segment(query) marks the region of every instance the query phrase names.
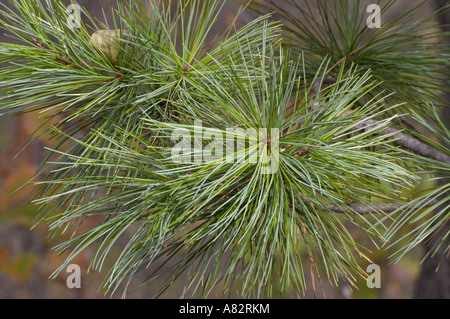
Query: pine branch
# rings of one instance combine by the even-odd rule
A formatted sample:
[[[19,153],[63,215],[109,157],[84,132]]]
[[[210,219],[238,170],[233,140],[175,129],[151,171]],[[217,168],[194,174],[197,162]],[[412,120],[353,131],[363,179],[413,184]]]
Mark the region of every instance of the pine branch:
[[[375,134],[385,134],[383,133],[393,134],[392,137],[396,140],[393,142],[414,152],[415,153],[424,157],[435,160],[445,163],[450,164],[450,156],[443,152],[411,136],[405,134],[391,127],[387,127],[375,132]],[[371,127],[379,125],[378,121],[371,119],[367,120],[355,126],[357,127],[366,130]]]
[[[378,108],[372,90],[378,96],[370,73],[355,70],[368,46],[359,46],[357,39],[338,55],[332,50],[325,55],[335,58],[322,61],[316,68],[314,56],[321,57],[323,52],[307,51],[306,62],[303,55],[294,60],[279,44],[277,23],[265,24],[263,16],[225,37],[216,48],[209,50],[206,40],[220,9],[213,1],[180,1],[173,16],[171,7],[150,0],[152,13],[146,20],[141,18],[148,13],[142,1],[129,9],[118,6],[116,26],[130,32],[118,60],[92,44],[85,29],[70,31],[64,28],[57,32],[61,19],[55,12],[65,12],[59,1],[49,0],[58,10],[46,10],[38,0],[30,0],[41,16],[39,25],[25,2],[13,1],[25,18],[3,12],[11,32],[38,49],[6,46],[0,57],[4,63],[23,58],[23,65],[16,63],[3,69],[5,89],[2,94],[13,102],[0,103],[0,109],[27,109],[53,102],[46,112],[73,111],[53,132],[63,140],[53,149],[54,159],[45,161],[53,171],[39,184],[34,203],[41,206],[40,221],[49,221],[51,235],[75,229],[70,239],[55,248],[61,253],[73,248],[65,262],[55,271],[53,278],[78,254],[89,245],[102,241],[91,262],[92,268],[99,271],[121,234],[130,232],[129,241],[116,259],[104,282],[105,291],[114,293],[122,282],[128,284],[136,272],[155,263],[162,263],[150,277],[150,282],[183,251],[184,257],[173,265],[154,296],[159,296],[183,273],[190,275],[185,289],[207,296],[217,284],[239,288],[239,296],[247,297],[271,296],[273,287],[281,286],[281,296],[289,286],[299,294],[304,293],[303,263],[297,247],[303,245],[307,249],[314,292],[315,269],[328,269],[327,277],[335,281],[343,276],[353,284],[354,274],[365,275],[357,259],[364,245],[354,240],[342,219],[350,221],[372,237],[387,238],[376,228],[380,220],[362,217],[366,214],[401,212],[408,218],[414,214],[409,211],[435,205],[435,197],[394,203],[360,205],[362,198],[379,194],[391,198],[397,195],[397,187],[409,187],[418,177],[405,166],[411,158],[399,156],[392,143],[439,158],[447,159],[423,147],[424,138],[407,135],[385,126],[388,120],[398,117]],[[179,138],[197,136],[195,119],[203,120],[213,132],[228,138],[217,143],[222,146],[244,140],[244,149],[253,152],[252,139],[236,131],[230,139],[226,134],[231,126],[241,129],[277,128],[277,133],[261,133],[258,138],[265,145],[251,164],[242,159],[244,151],[238,146],[225,156],[192,162],[174,161],[174,132],[181,132]],[[404,66],[395,64],[392,68],[378,68],[394,89],[402,84],[396,78]],[[82,233],[77,227],[90,216],[105,217],[104,222]],[[314,96],[302,95],[302,79],[307,86],[312,72]],[[353,114],[349,109],[351,101],[369,100]],[[201,153],[195,148],[183,149],[183,156],[194,158]],[[58,37],[60,44],[47,44],[47,34]],[[341,69],[333,79],[326,76],[339,64]],[[327,71],[322,68],[325,61],[337,62]],[[282,152],[275,157],[274,136]],[[282,117],[293,104],[295,108],[288,118]],[[276,170],[267,175],[269,164],[276,164]],[[95,29],[110,30],[108,26],[95,24]],[[370,120],[381,113],[386,121]],[[77,132],[86,128],[90,129],[81,138]],[[352,57],[349,69],[343,56]],[[208,147],[213,146],[206,139],[199,144]],[[280,278],[271,276],[279,269],[281,263]],[[345,139],[350,130],[359,133]],[[67,140],[75,145],[64,149]],[[330,199],[335,203],[324,203],[323,198]],[[331,95],[323,89],[329,85]],[[73,72],[80,66],[83,72]],[[389,38],[385,44],[396,42]],[[411,100],[406,93],[403,100]]]
[[[394,140],[393,142],[417,154],[427,158],[436,160],[445,163],[450,164],[450,156],[443,152],[411,136],[405,134],[391,127],[387,127],[374,131],[375,135],[385,134],[390,134]],[[391,213],[399,209],[406,210],[413,208],[415,209],[419,209],[432,206],[439,201],[435,199],[422,204],[412,203],[407,204],[393,203],[366,205],[352,205],[340,206],[336,204],[332,204],[325,206],[330,210],[336,213],[344,213],[351,211],[361,215],[377,213]],[[317,78],[313,86],[313,89],[316,95],[321,96],[320,91],[322,84],[331,85],[336,83],[336,79],[325,75]],[[376,120],[368,119],[354,126],[357,128],[366,131],[381,125],[381,123]],[[303,156],[309,150],[305,148],[305,152],[297,155]],[[345,115],[351,115],[351,111],[346,111]]]
[[[403,147],[412,151],[417,154],[427,158],[439,161],[445,163],[450,164],[450,156],[447,154],[413,137],[405,134],[396,129],[390,127],[386,127],[376,131],[373,133],[378,135],[383,134],[392,134],[393,139],[396,139],[393,142]],[[328,84],[332,84],[336,83],[336,79],[325,76],[321,76],[323,77],[318,77],[313,86],[313,90],[314,90],[316,94],[320,94],[319,90],[322,84],[323,83]],[[357,128],[362,129],[366,131],[371,129],[382,124],[377,121],[372,119],[367,119],[367,120],[354,126]],[[351,114],[351,112],[346,112],[346,114]]]
[[[326,207],[331,210],[337,213],[345,213],[351,211],[361,215],[377,213],[391,213],[399,209],[406,210],[413,208],[418,209],[429,207],[434,205],[439,201],[435,199],[435,200],[424,201],[420,203],[412,202],[407,204],[395,203],[378,204],[368,205],[350,205],[340,206],[336,204],[327,205]]]
[[[43,50],[46,51],[50,52],[58,57],[58,58],[55,59],[56,62],[72,67],[76,69],[81,69],[81,67],[77,66],[72,63],[68,62],[70,59],[56,52],[52,51],[52,50],[41,43],[35,37],[31,36],[31,39],[34,45]]]

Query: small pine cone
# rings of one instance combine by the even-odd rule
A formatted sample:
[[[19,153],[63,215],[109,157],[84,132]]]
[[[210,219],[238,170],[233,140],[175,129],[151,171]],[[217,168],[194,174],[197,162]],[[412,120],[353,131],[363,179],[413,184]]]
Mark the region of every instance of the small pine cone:
[[[91,35],[91,39],[94,44],[99,50],[103,52],[108,59],[115,65],[117,65],[119,61],[118,55],[119,51],[119,44],[118,38],[124,38],[126,34],[126,30],[115,29],[117,30],[99,30]]]

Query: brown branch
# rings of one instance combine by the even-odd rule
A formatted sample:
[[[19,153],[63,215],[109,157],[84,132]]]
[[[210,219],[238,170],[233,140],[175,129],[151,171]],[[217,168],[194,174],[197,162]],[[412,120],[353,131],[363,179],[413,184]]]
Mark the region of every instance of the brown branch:
[[[72,67],[76,69],[80,69],[81,71],[81,67],[77,66],[70,62],[69,63],[70,59],[56,52],[52,51],[52,50],[41,43],[35,38],[31,36],[31,39],[36,46],[45,51],[51,52],[52,53],[58,57],[55,60],[55,61]]]
[[[450,164],[450,156],[436,148],[417,139],[411,136],[407,135],[403,133],[398,130],[391,127],[386,127],[373,133],[378,135],[383,133],[392,134],[392,138],[395,139],[393,142],[405,148],[410,150],[419,155],[432,159],[445,163]],[[377,121],[372,119],[367,120],[355,126],[361,129],[367,130],[381,124]]]
[[[360,47],[356,49],[348,54],[348,56],[345,56],[342,58],[330,68],[326,71],[325,75],[326,75],[338,65],[339,65],[344,59],[349,58],[362,48],[363,47]]]
[[[414,202],[398,203],[396,202],[380,204],[369,204],[365,205],[349,204],[339,205],[335,204],[329,204],[325,206],[328,210],[341,214],[352,212],[360,215],[364,215],[377,213],[381,213],[386,214],[391,213],[398,209],[406,210],[411,209],[420,209],[430,207],[434,205],[439,202],[439,199],[433,199],[429,200],[425,199],[420,202]],[[317,206],[312,202],[306,196],[299,192],[300,197],[306,202],[310,203],[313,207]]]
[[[370,214],[377,213],[391,213],[398,209],[403,208],[403,210],[412,209],[419,209],[429,207],[434,205],[439,201],[435,199],[433,200],[423,201],[419,203],[415,202],[405,203],[407,204],[395,203],[380,204],[358,205],[346,205],[340,206],[336,204],[332,204],[325,206],[330,210],[336,213],[341,213],[354,212],[360,215]]]
[[[392,134],[393,140],[394,138],[394,143],[412,151],[417,154],[427,158],[433,159],[445,163],[450,164],[450,155],[449,155],[434,147],[411,136],[405,134],[394,128],[390,127],[386,127],[373,133],[378,135],[383,134]],[[377,121],[372,119],[368,119],[363,122],[356,125],[355,127],[366,131],[381,124]],[[313,88],[317,95],[321,83],[332,84],[336,82],[336,79],[325,76],[317,79],[314,84]],[[349,111],[345,114],[352,114]]]
[[[323,83],[327,85],[335,84],[336,82],[336,78],[329,77],[325,75],[321,77],[319,77],[317,78],[313,85],[313,89],[314,91],[318,96],[319,93],[319,89]],[[319,97],[320,99],[320,96]]]

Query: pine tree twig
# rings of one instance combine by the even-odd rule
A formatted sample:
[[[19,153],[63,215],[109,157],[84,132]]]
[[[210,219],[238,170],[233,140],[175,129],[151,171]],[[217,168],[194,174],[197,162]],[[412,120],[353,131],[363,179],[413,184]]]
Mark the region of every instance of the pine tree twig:
[[[374,132],[374,134],[392,134],[393,142],[403,147],[412,151],[417,154],[427,158],[433,159],[445,163],[450,164],[450,156],[436,148],[417,139],[411,136],[405,134],[394,128],[390,127],[385,127],[378,131]],[[325,76],[316,79],[313,88],[317,95],[321,84],[322,83],[331,84],[336,83],[336,79]],[[372,119],[368,119],[356,125],[355,127],[361,129],[367,130],[382,124],[377,121]],[[352,114],[349,111],[345,114]]]
[[[378,213],[382,213],[386,214],[391,213],[398,209],[402,208],[403,210],[412,209],[420,209],[432,206],[439,202],[439,199],[435,199],[427,200],[425,199],[419,203],[417,202],[401,203],[393,202],[389,203],[371,204],[365,205],[349,204],[345,205],[329,204],[325,206],[327,209],[336,213],[342,214],[350,212],[356,213],[360,215],[365,215]],[[304,201],[310,203],[313,207],[315,204],[311,201],[304,195],[301,193],[298,194],[301,196]]]
[[[326,75],[331,71],[343,61],[348,58],[352,57],[355,53],[361,49],[363,48],[361,47],[358,48],[351,52],[346,56],[345,56],[342,58],[326,71],[325,74]]]
[[[58,57],[55,61],[63,64],[69,66],[73,67],[73,68],[81,70],[81,67],[77,66],[72,63],[68,62],[71,60],[66,57],[56,52],[52,51],[52,50],[41,43],[37,39],[32,36],[31,35],[31,39],[36,46],[43,50],[48,51],[54,54]]]
[[[320,87],[322,83],[329,85],[337,83],[336,82],[336,78],[329,77],[325,75],[321,77],[319,77],[317,78],[313,85],[313,89],[315,93],[318,93]]]
[[[410,208],[419,209],[429,207],[435,205],[439,201],[436,199],[432,199],[434,200],[423,201],[419,203],[415,202],[411,202],[406,204],[396,203],[377,204],[367,205],[348,205],[340,206],[336,204],[332,204],[325,206],[330,210],[336,213],[341,213],[354,212],[361,215],[377,213],[391,213],[398,209],[403,208],[403,210],[412,209]]]
[[[417,154],[427,158],[439,161],[445,163],[450,164],[450,156],[436,148],[433,147],[411,136],[405,134],[391,127],[386,127],[374,133],[375,134],[392,134],[392,138],[395,139],[393,142],[403,147],[412,151]],[[377,120],[369,119],[365,121],[354,126],[365,130],[380,124]]]

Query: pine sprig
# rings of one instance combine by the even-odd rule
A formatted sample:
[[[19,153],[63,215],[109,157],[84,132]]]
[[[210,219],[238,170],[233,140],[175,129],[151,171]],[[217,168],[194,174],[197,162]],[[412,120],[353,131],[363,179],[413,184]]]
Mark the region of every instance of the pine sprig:
[[[443,184],[427,190],[416,196],[410,205],[399,207],[392,216],[396,219],[396,223],[392,224],[386,233],[386,243],[390,248],[395,247],[395,251],[390,258],[394,261],[398,261],[405,255],[420,244],[430,241],[432,238],[433,243],[426,243],[432,247],[429,254],[434,255],[438,250],[442,249],[444,255],[448,254],[450,248],[450,244],[448,238],[450,231],[448,224],[450,220],[450,185],[447,181],[449,177],[450,167],[447,163],[424,156],[418,156],[417,160],[425,169],[420,173],[424,175],[431,174],[435,180],[444,179]],[[417,137],[421,140],[439,149],[445,154],[450,155],[450,151],[448,147],[450,144],[450,131],[445,124],[445,121],[434,105],[428,105],[429,115],[425,117],[413,112],[414,119],[426,128],[426,133],[422,134],[410,131],[410,134]],[[398,235],[405,225],[409,225],[413,228],[405,234],[400,236]],[[438,138],[442,143],[435,142]],[[424,202],[429,207],[423,207]]]
[[[407,211],[417,202],[400,199],[401,191],[412,188],[419,178],[413,171],[426,162],[399,144],[399,132],[389,127],[402,116],[403,102],[416,103],[418,120],[424,109],[416,94],[434,94],[438,67],[422,68],[416,74],[384,50],[407,50],[401,44],[406,38],[421,47],[419,39],[405,34],[416,29],[402,26],[400,36],[392,33],[391,27],[409,14],[403,15],[383,29],[378,38],[358,29],[358,11],[334,34],[326,7],[316,2],[325,26],[306,20],[297,23],[300,29],[307,22],[312,29],[300,38],[309,48],[281,46],[281,26],[264,15],[237,30],[232,23],[213,47],[206,41],[223,4],[213,1],[149,1],[151,15],[143,1],[117,2],[112,24],[99,23],[82,10],[94,29],[67,27],[69,14],[59,0],[11,1],[16,10],[4,7],[0,12],[0,21],[18,43],[0,45],[2,113],[9,114],[38,110],[55,125],[50,128],[56,141],[35,179],[34,203],[40,206],[39,220],[49,225],[51,235],[70,234],[70,238],[54,248],[67,259],[55,272],[54,277],[88,246],[97,247],[89,268],[100,271],[108,267],[103,287],[111,295],[124,286],[124,297],[134,274],[152,265],[161,263],[147,279],[151,282],[167,271],[168,277],[154,293],[155,297],[163,296],[182,275],[188,278],[182,296],[195,295],[207,297],[218,287],[222,287],[221,296],[272,297],[278,282],[282,293],[304,294],[306,287],[305,270],[323,271],[330,282],[337,285],[342,279],[351,286],[365,273],[360,264],[359,257],[368,258],[369,245],[363,245],[353,237],[350,228],[357,226],[376,246],[396,231],[396,225],[386,233],[383,224],[388,211],[380,208],[390,203]],[[425,86],[395,95],[390,92],[401,88],[391,82],[380,83],[381,76],[391,76],[404,70],[410,78],[429,76],[432,88]],[[91,34],[100,30],[112,36],[107,40],[114,50],[106,52]],[[445,55],[432,58],[425,53],[417,59],[417,65],[444,63]],[[117,258],[111,261],[109,257],[118,240],[127,235],[128,240]],[[103,217],[103,222],[83,232],[80,227],[88,218]],[[330,46],[325,45],[311,33],[314,28],[326,35]],[[349,9],[347,1],[339,1],[334,5],[339,13]],[[387,69],[385,73],[368,70],[378,63]],[[361,207],[372,209],[371,214],[361,214]],[[447,150],[437,145],[431,145],[444,154]],[[309,12],[295,7],[309,19]],[[423,232],[429,232],[429,224],[423,224]],[[400,225],[410,219],[401,217]],[[305,266],[304,253],[310,264]],[[323,81],[331,75],[334,81]]]
[[[340,64],[349,67],[353,64],[357,64],[362,72],[370,70],[373,77],[381,83],[376,93],[382,90],[387,93],[396,92],[389,97],[389,104],[405,103],[401,109],[406,113],[412,108],[421,115],[426,111],[426,103],[430,102],[438,107],[447,105],[442,98],[442,92],[446,92],[448,87],[448,72],[449,50],[445,40],[449,35],[441,30],[433,18],[449,10],[448,5],[422,17],[418,16],[426,2],[424,1],[411,9],[402,11],[388,19],[389,12],[396,5],[396,0],[392,0],[380,3],[381,27],[370,29],[366,23],[368,15],[366,8],[369,3],[361,0],[353,1],[344,0],[330,1],[310,0],[302,1],[292,0],[278,1],[268,0],[261,3],[254,3],[252,7],[258,12],[272,12],[274,20],[283,22],[284,34],[290,47],[294,48],[299,54],[304,53],[309,56],[307,69],[314,71],[324,58],[330,58],[331,66],[326,73],[331,77],[337,74]]]
[[[42,196],[36,201],[52,207],[66,195],[109,189],[105,196],[85,204],[69,205],[63,214],[50,219],[51,230],[58,231],[74,220],[105,213],[106,222],[75,237],[58,247],[59,252],[74,248],[60,270],[85,247],[100,241],[99,251],[91,265],[100,270],[111,246],[127,228],[137,224],[130,241],[112,267],[105,284],[107,291],[114,292],[122,281],[156,260],[185,251],[185,255],[171,271],[171,275],[155,296],[160,296],[184,271],[191,275],[188,287],[205,297],[218,283],[228,287],[239,286],[241,297],[270,296],[274,271],[282,270],[282,285],[286,292],[293,287],[298,294],[304,294],[305,278],[296,274],[305,272],[303,262],[298,256],[298,247],[305,246],[316,267],[326,267],[330,281],[337,283],[342,273],[350,282],[365,273],[355,258],[365,251],[353,238],[345,225],[347,221],[366,229],[368,236],[376,238],[381,236],[369,219],[356,213],[348,205],[345,214],[337,214],[325,204],[334,201],[345,207],[348,200],[358,203],[367,203],[377,197],[396,196],[395,188],[382,187],[380,182],[399,185],[415,177],[398,164],[398,158],[388,146],[383,152],[372,152],[371,147],[383,147],[389,137],[360,131],[354,124],[378,113],[381,99],[368,104],[350,117],[342,117],[352,104],[373,87],[368,74],[358,78],[355,71],[341,74],[335,84],[328,89],[326,102],[312,108],[318,96],[310,96],[312,84],[306,92],[296,90],[294,110],[288,119],[282,117],[291,105],[291,97],[298,84],[297,72],[303,67],[302,59],[292,63],[287,55],[276,56],[270,46],[258,58],[248,56],[241,67],[247,77],[235,72],[236,63],[231,57],[218,65],[227,81],[207,76],[202,80],[214,93],[206,98],[203,106],[219,110],[225,120],[218,127],[207,127],[216,135],[225,137],[221,142],[224,149],[229,141],[228,126],[243,129],[231,135],[232,140],[243,139],[245,147],[212,159],[193,161],[200,153],[199,149],[190,147],[182,156],[191,160],[183,162],[173,155],[174,146],[170,141],[175,130],[184,137],[198,138],[198,125],[161,122],[143,113],[143,127],[156,133],[158,143],[152,143],[129,130],[117,128],[125,138],[118,141],[106,132],[99,131],[95,134],[117,148],[88,147],[95,155],[94,160],[63,154],[67,160],[55,163],[58,171],[71,171],[71,178],[51,179],[51,186],[58,190],[51,196]],[[268,175],[264,158],[254,145],[245,143],[247,129],[270,129],[279,127],[282,134],[264,140],[263,147],[272,161],[279,161],[278,171]],[[244,161],[243,151],[256,156],[256,163]],[[99,172],[115,171],[113,174],[78,174],[93,169]],[[278,138],[279,153],[275,155],[275,142]],[[199,146],[206,147],[212,142],[208,140]],[[372,133],[381,130],[381,126],[373,129]],[[307,147],[309,151],[298,156]],[[215,269],[212,274],[205,269]]]

